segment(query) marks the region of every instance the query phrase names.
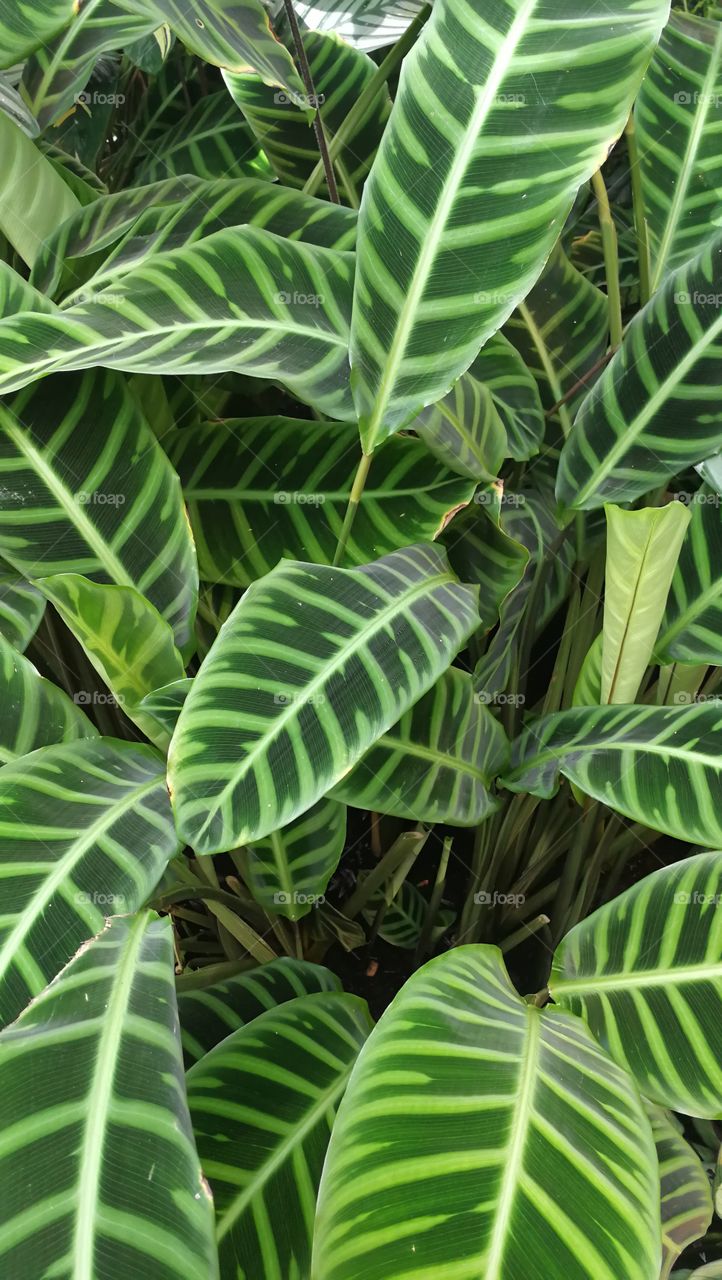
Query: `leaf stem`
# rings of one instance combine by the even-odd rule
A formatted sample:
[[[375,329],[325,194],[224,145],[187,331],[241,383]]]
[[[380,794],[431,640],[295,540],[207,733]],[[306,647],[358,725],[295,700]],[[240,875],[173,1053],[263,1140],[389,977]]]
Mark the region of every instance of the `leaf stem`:
[[[621,345],[623,332],[617,234],[601,169],[592,176],[592,187],[597,201],[599,219],[604,255],[609,317],[610,345],[615,349]]]
[[[284,9],[292,33],[300,72],[308,98],[308,105],[314,109],[313,126],[321,158],[321,170],[326,182],[330,200],[339,205],[340,201],[332,162],[320,112],[312,74],[304,46],[292,0],[284,0]]]
[[[635,122],[633,112],[631,112],[625,127],[625,135],[628,153],[632,193],[634,222],[638,256],[640,287],[640,300],[642,307],[648,302],[651,295],[651,267],[648,228],[646,217]]]
[[[348,540],[363,493],[373,457],[373,453],[362,455],[353,483],[345,516],[338,542],[333,562],[335,566],[340,565],[344,556]]]

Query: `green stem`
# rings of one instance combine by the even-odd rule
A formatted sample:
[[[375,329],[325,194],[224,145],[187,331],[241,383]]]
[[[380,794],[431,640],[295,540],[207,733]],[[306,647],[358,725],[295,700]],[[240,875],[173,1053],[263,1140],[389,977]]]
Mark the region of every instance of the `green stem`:
[[[434,885],[416,950],[414,959],[415,967],[421,964],[430,947],[434,925],[443,897],[449,860],[453,842],[451,837],[446,837],[444,840]]]
[[[550,918],[543,914],[536,917],[536,919],[524,924],[518,929],[501,940],[499,946],[502,953],[506,954],[550,923]]]
[[[333,563],[336,566],[341,565],[345,552],[347,543],[363,493],[373,457],[373,453],[369,454],[363,454],[354,479],[342,528],[339,538]]]
[[[333,162],[364,119],[369,109],[392,74],[416,41],[417,36],[429,17],[431,10],[430,5],[426,5],[419,13],[401,38],[393,47],[370,78],[353,106],[335,134],[328,142],[328,157]],[[303,193],[311,195],[315,194],[323,183],[325,175],[323,162],[319,161],[304,186]]]
[[[597,200],[599,219],[604,255],[609,317],[609,324],[611,347],[616,348],[622,344],[623,331],[617,234],[601,169],[597,171],[592,178],[592,187]]]
[[[629,162],[633,204],[633,212],[639,267],[640,289],[640,302],[643,307],[651,297],[651,267],[648,228],[646,217],[635,122],[633,112],[629,116],[625,130]]]
[[[343,907],[343,914],[349,919],[353,919],[357,916],[376,889],[390,879],[398,869],[410,858],[409,869],[425,844],[430,832],[411,831],[403,833],[393,844],[381,860],[360,883],[351,897]]]

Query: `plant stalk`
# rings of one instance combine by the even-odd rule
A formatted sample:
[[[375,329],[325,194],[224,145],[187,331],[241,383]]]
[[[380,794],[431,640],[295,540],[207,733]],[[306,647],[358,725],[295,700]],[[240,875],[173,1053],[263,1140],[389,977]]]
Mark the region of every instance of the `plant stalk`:
[[[629,159],[633,206],[633,213],[638,256],[640,287],[640,302],[643,307],[651,298],[651,268],[648,226],[646,217],[639,159],[639,153],[633,112],[631,112],[625,127],[625,135]]]
[[[608,303],[610,340],[612,348],[616,350],[622,344],[623,330],[617,234],[601,169],[592,176],[592,187],[597,201],[604,256]]]
[[[334,171],[319,107],[312,74],[304,46],[302,37],[293,5],[292,0],[284,0],[284,9],[292,33],[300,72],[308,98],[308,103],[314,110],[313,126],[320,155],[322,168],[331,201],[340,205],[340,200]]]
[[[345,553],[347,544],[363,493],[373,457],[373,453],[369,454],[363,454],[354,479],[346,511],[333,562],[334,566],[340,565]]]

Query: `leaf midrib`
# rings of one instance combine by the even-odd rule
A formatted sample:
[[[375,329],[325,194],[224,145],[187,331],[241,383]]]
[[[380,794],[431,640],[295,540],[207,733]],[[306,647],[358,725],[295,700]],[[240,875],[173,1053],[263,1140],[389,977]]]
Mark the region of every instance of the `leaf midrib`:
[[[686,982],[722,979],[722,959],[714,965],[708,963],[650,971],[645,973],[629,974],[608,974],[584,981],[570,978],[556,982],[552,979],[549,989],[554,998],[561,993],[575,995],[588,993],[593,995],[602,990],[634,990],[668,984],[672,982],[680,984]]]

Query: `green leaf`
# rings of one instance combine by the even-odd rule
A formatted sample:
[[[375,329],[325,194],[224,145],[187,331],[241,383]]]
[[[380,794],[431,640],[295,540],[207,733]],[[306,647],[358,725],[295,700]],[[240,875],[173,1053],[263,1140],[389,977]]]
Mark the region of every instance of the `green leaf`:
[[[597,508],[607,501],[622,502],[634,499],[669,477],[700,461],[720,448],[717,394],[722,323],[722,235],[709,242],[697,258],[676,271],[628,327],[623,344],[584,401],[561,455],[557,480],[557,499],[569,509],[581,510]]]
[[[58,377],[32,386],[0,410],[0,484],[4,490],[0,514],[0,551],[26,578],[37,579],[68,572],[140,591],[163,615],[174,629],[178,645],[184,648],[192,634],[197,588],[195,554],[178,479],[124,380],[116,374],[93,370],[81,375]]]
[[[386,888],[382,885],[368,898],[368,904],[363,910],[363,916],[369,925],[373,925],[380,912],[380,921],[377,926],[378,936],[390,945],[409,951],[416,946],[423,929],[428,910],[428,904],[417,888],[405,880],[392,901],[387,906]],[[432,932],[433,939],[442,935],[456,919],[454,911],[443,906],[437,913],[435,926]]]
[[[183,661],[175,646],[171,629],[150,602],[132,587],[97,584],[78,574],[67,573],[42,579],[39,585],[83,648],[93,666],[112,692],[116,701],[129,717],[161,746],[167,745],[171,735],[166,731],[158,731],[155,719],[149,720],[140,703],[147,693],[184,677]]]
[[[441,463],[462,475],[481,481],[493,481],[498,474],[507,450],[506,433],[489,387],[478,381],[470,372],[462,375],[445,397],[422,411],[411,425],[429,450]]]
[[[254,898],[264,909],[293,921],[301,919],[323,900],[326,888],[339,863],[346,839],[346,809],[344,805],[324,798],[291,823],[246,846],[243,856],[244,878]]]
[[[199,852],[214,852],[257,840],[306,811],[331,788],[387,729],[433,685],[478,625],[477,592],[456,582],[440,549],[420,544],[353,571],[286,561],[245,593],[203,664],[180,715],[169,753],[169,780],[180,833]],[[278,761],[283,769],[283,787],[278,786]]]
[[[220,372],[228,369],[261,377],[278,377],[298,398],[311,400],[319,411],[349,419],[353,412],[349,393],[348,324],[353,256],[304,244],[293,244],[268,232],[247,226],[218,232],[195,245],[160,255],[129,272],[109,290],[53,316],[11,317],[0,324],[0,395],[25,385],[46,372],[85,368],[99,363],[133,372],[179,374]]]
[[[227,419],[182,430],[171,441],[167,450],[182,482],[198,552],[201,576],[208,581],[246,586],[269,571],[284,557],[332,563],[358,464],[357,428],[336,422],[320,423],[288,418]],[[420,540],[432,540],[446,524],[449,513],[471,500],[474,484],[433,463],[423,445],[409,438],[390,441],[376,457],[346,549],[346,564],[361,564]]]
[[[144,716],[149,717],[154,721],[158,729],[170,737],[175,727],[181,709],[187,697],[193,682],[192,678],[184,677],[150,691],[143,697],[137,708]]]
[[[334,789],[332,795],[355,807],[427,823],[441,822],[461,826],[475,826],[499,806],[491,790],[492,781],[507,764],[508,748],[505,732],[473,688],[471,675],[452,667],[387,733],[381,736],[345,778]]]
[[[722,505],[719,495],[706,486],[692,496],[691,523],[680,554],[655,651],[657,660],[663,663],[676,662],[722,664],[722,514]]]
[[[355,48],[373,50],[395,43],[404,33],[413,19],[423,8],[423,0],[296,0],[294,7],[307,26],[317,31],[333,31]]]
[[[52,165],[32,141],[4,112],[0,111],[0,152],[3,158],[3,191],[0,200],[0,231],[29,266],[33,265],[43,242],[60,222],[74,213],[80,204]],[[0,33],[5,28],[0,12]]]
[[[24,5],[12,0],[0,0],[0,68],[6,68],[20,62],[37,47],[53,38],[57,31],[70,22],[76,12],[73,0],[43,0],[43,4]]]
[[[603,636],[600,632],[590,646],[582,664],[572,698],[572,706],[599,706],[602,701],[601,686],[602,678],[602,666]]]
[[[2,710],[0,721],[0,764],[29,753],[41,747],[61,742],[70,742],[76,739],[97,737],[97,730],[73,701],[60,689],[39,674],[33,665],[0,636],[0,703]]]
[[[601,703],[622,704],[635,701],[643,675],[651,659],[680,550],[690,519],[690,511],[681,502],[673,502],[665,506],[626,511],[610,504],[606,504],[607,537],[602,654]]]
[[[359,223],[358,263],[352,332],[354,391],[365,453],[409,420],[421,408],[440,399],[535,283],[561,230],[579,186],[593,174],[623,127],[648,59],[666,17],[666,4],[650,0],[641,5],[619,0],[602,14],[582,16],[573,0],[565,0],[540,16],[533,1],[491,12],[481,0],[438,0],[419,39],[405,61],[391,117],[366,187]],[[515,155],[513,181],[504,161]]]
[[[445,1280],[495,1279],[530,1276],[530,1259],[543,1280],[658,1280],[660,1262],[658,1173],[651,1130],[632,1082],[603,1052],[578,1020],[557,1010],[542,1010],[518,998],[496,948],[465,946],[442,955],[415,973],[385,1012],[360,1054],[334,1127],[319,1193],[312,1273],[314,1280],[382,1280],[444,1276]]]
[[[226,1278],[308,1276],[315,1196],[334,1116],[355,1059],[372,1025],[365,1002],[346,994],[325,992],[292,1000],[268,1011],[228,1037],[187,1073],[188,1098],[196,1141],[204,1171],[211,1184],[216,1207],[217,1235],[222,1273]]]
[[[656,1145],[660,1171],[663,1265],[660,1280],[667,1280],[678,1257],[690,1244],[704,1236],[711,1222],[713,1209],[708,1178],[697,1154],[681,1135],[666,1112],[658,1107],[648,1107],[649,1114]]]
[[[0,314],[4,317],[30,311],[42,312],[48,314],[58,313],[55,305],[36,290],[17,272],[6,263],[0,260]]]
[[[0,1122],[5,1138],[0,1156],[1,1207],[0,1266],[6,1276],[129,1276],[142,1280],[214,1280],[218,1273],[213,1238],[212,1207],[193,1142],[176,1031],[171,923],[142,913],[129,919],[113,919],[0,1038]]]
[[[146,157],[134,173],[134,181],[139,184],[150,184],[190,174],[205,180],[219,179],[272,178],[270,165],[259,149],[250,128],[223,89],[214,94],[201,98],[179,122],[174,122],[165,133],[148,144]]]
[[[630,818],[677,838],[709,847],[722,844],[722,808],[718,802],[722,777],[722,708],[709,703],[670,707],[632,706],[578,708],[535,720],[513,746],[511,768],[502,781],[508,789],[548,797],[558,790],[560,772],[586,794]]]
[[[188,1068],[233,1032],[246,1025],[263,1013],[297,997],[322,991],[339,992],[342,984],[336,975],[323,966],[284,957],[203,989],[185,991],[178,993],[178,1007],[185,1061]]]
[[[549,987],[554,1000],[582,1017],[615,1060],[633,1075],[642,1093],[656,1103],[699,1117],[717,1117],[722,1109],[722,950],[720,940],[722,893],[722,852],[693,856],[649,875],[574,927],[555,953]]]
[[[503,334],[498,333],[488,340],[470,367],[469,374],[488,387],[506,434],[507,453],[516,460],[526,460],[538,453],[543,438],[545,422],[539,390],[532,374],[516,349]]]
[[[722,223],[722,170],[720,163],[718,138],[722,121],[722,29],[719,22],[673,11],[644,78],[635,109],[635,117],[645,214],[650,234],[655,288],[669,268],[679,266],[699,251],[712,228]]]
[[[0,769],[0,871],[3,882],[3,913],[0,919],[0,1023],[10,1022],[48,983],[83,942],[97,933],[107,915],[135,911],[145,902],[179,847],[172,820],[161,758],[150,749],[107,738],[45,747]]]
[[[45,599],[36,587],[16,576],[12,571],[8,572],[0,562],[0,634],[20,652],[24,652],[38,628],[45,609]]]
[[[481,501],[489,496],[487,492],[475,494],[474,503],[459,514],[446,529],[441,539],[447,550],[452,567],[461,580],[480,586],[480,610],[483,630],[488,631],[496,624],[507,599],[523,577],[529,557],[527,548],[506,533],[492,513],[492,505]]]

